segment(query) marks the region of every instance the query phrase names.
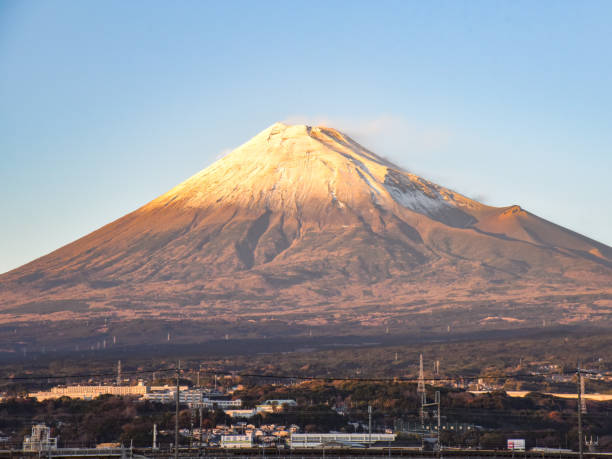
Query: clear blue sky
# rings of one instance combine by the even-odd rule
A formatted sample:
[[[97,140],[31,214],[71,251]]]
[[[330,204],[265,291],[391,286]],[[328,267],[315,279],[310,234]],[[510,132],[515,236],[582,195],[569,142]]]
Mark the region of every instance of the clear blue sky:
[[[140,206],[213,162],[223,151],[235,147],[277,120],[324,122],[346,131],[366,146],[417,173],[495,206],[518,204],[539,215],[612,246],[612,2],[608,1],[347,1],[276,2],[266,1],[54,1],[0,0],[0,273],[9,270],[74,240]]]

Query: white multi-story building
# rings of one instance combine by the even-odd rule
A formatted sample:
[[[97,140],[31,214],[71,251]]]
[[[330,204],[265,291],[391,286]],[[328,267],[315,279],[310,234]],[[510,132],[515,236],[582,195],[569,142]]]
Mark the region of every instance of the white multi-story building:
[[[204,399],[201,403],[195,403],[193,407],[198,407],[200,406],[208,408],[218,408],[223,410],[239,408],[243,405],[241,399],[231,400],[208,399]]]
[[[238,408],[242,406],[242,401],[239,399],[235,400],[217,399],[210,399],[208,392],[201,389],[191,389],[189,390],[181,390],[179,393],[179,399],[180,403],[186,404],[192,408],[196,408],[200,407],[225,409]],[[146,400],[154,401],[162,403],[173,403],[176,399],[176,389],[168,387],[163,390],[146,392],[142,397]]]
[[[291,449],[302,448],[319,448],[324,446],[329,443],[343,443],[349,446],[356,444],[361,444],[366,445],[381,441],[384,442],[391,442],[395,440],[396,434],[390,434],[374,433],[370,434],[366,433],[292,433],[290,439]]]

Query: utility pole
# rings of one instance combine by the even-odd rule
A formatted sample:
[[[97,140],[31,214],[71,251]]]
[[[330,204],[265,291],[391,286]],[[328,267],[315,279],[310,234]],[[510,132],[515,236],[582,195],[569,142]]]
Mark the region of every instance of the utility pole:
[[[437,436],[438,452],[442,451],[441,450],[440,436],[441,426],[441,410],[440,391],[435,391],[435,399],[434,403],[424,403],[422,406],[423,408],[428,407],[432,407],[432,406],[436,408],[437,424]]]
[[[152,448],[153,450],[157,449],[156,443],[157,435],[157,426],[155,423],[153,426],[153,441]]]
[[[420,415],[421,425],[425,424],[424,423],[424,406],[426,403],[426,393],[424,377],[423,364],[423,357],[420,353],[419,368],[419,373],[417,390],[417,394],[421,400],[421,404]]]
[[[174,454],[175,459],[178,459],[179,439],[179,416],[180,394],[179,378],[180,374],[180,359],[177,364],[176,375],[176,402],[175,425],[175,456]]]
[[[594,371],[581,368],[581,364],[579,363],[576,373],[577,373],[577,383],[578,397],[577,401],[578,419],[579,448],[579,455],[580,459],[583,459],[583,447],[584,441],[582,425],[582,415],[587,413],[585,393],[585,387],[584,374],[594,374]]]
[[[580,382],[581,403],[580,408],[583,414],[587,414],[587,408],[585,394],[585,379],[583,376],[580,381]]]
[[[438,448],[439,454],[441,451],[440,433],[441,427],[441,410],[440,391],[436,391],[435,396],[435,401],[437,404],[437,438]]]
[[[583,436],[582,429],[582,390],[583,386],[582,379],[582,371],[579,364],[577,371],[577,375],[578,379],[577,381],[578,397],[577,401],[578,419],[578,424],[579,458],[583,459],[583,447],[582,434]]]
[[[190,410],[190,441],[189,445],[190,451],[193,447],[193,442],[194,436],[193,432],[194,428],[194,424],[195,408],[194,408]]]
[[[202,416],[203,408],[201,405],[199,408],[199,430],[198,457],[202,456],[201,455],[202,437],[203,439],[202,428]]]
[[[583,457],[583,448],[584,440],[582,426],[582,415],[586,414],[587,410],[585,394],[585,385],[584,374],[594,374],[594,371],[581,368],[581,365],[579,364],[576,372],[577,374],[577,380],[578,398],[577,402],[578,418],[579,447],[580,459],[584,458]]]
[[[372,406],[370,405],[368,405],[368,417],[369,419],[368,424],[369,430],[368,443],[368,447],[372,446],[371,445],[372,424]]]
[[[121,385],[121,381],[122,377],[121,374],[121,360],[118,360],[117,369],[117,385]]]

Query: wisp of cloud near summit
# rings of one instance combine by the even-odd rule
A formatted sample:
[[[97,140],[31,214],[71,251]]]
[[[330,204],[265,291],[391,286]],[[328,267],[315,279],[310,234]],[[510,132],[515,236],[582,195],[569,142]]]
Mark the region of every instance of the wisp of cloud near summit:
[[[372,117],[343,117],[292,115],[282,120],[288,124],[308,124],[308,125],[333,127],[360,141],[363,145],[373,150],[378,151],[398,162],[405,160],[407,155],[418,156],[434,153],[447,148],[451,144],[452,134],[448,128],[436,126],[427,126],[415,120],[410,120],[400,115],[385,114]]]
[[[282,121],[287,124],[304,124],[314,126],[325,126],[337,129],[348,135],[365,147],[384,157],[403,169],[428,178],[438,183],[448,184],[458,191],[484,203],[489,200],[486,192],[452,174],[450,170],[441,167],[440,160],[453,151],[455,143],[464,143],[472,141],[467,135],[450,126],[432,125],[400,115],[392,114],[382,114],[372,117],[340,117],[320,115],[311,116],[305,115],[290,115]],[[439,167],[433,167],[429,164],[437,164]]]

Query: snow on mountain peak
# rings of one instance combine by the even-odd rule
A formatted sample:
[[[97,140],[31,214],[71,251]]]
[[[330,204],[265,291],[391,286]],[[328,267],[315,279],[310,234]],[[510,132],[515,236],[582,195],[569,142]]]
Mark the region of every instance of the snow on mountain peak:
[[[395,211],[398,205],[406,209],[438,219],[443,212],[459,207],[477,207],[481,204],[407,172],[366,149],[339,131],[325,126],[289,125],[279,122],[272,125],[224,157],[151,203],[155,206],[176,205],[207,208],[232,204],[247,208],[262,208],[286,212],[291,214],[300,213],[307,209],[314,215],[328,206],[344,212],[351,210],[362,213],[373,206]]]

